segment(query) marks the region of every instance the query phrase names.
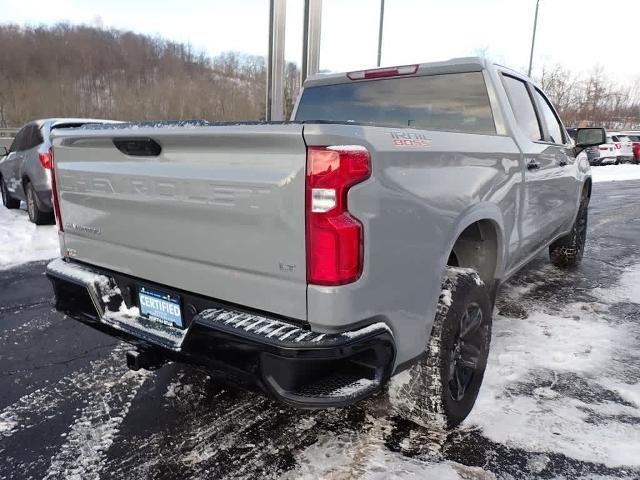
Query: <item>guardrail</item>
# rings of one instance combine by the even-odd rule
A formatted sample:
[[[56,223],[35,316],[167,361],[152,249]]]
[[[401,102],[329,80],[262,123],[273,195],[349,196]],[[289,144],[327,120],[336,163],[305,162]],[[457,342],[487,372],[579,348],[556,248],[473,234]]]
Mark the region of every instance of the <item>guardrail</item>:
[[[19,130],[19,128],[0,128],[0,137],[8,137],[12,138],[16,135]]]

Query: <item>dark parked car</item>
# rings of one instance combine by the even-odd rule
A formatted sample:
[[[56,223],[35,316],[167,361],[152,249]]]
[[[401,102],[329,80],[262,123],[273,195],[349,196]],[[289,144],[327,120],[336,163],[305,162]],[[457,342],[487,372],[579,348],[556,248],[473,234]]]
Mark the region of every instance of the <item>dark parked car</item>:
[[[36,224],[44,224],[53,222],[53,210],[51,188],[51,151],[50,134],[58,129],[79,127],[88,123],[106,123],[111,121],[88,119],[44,119],[31,122],[26,125],[19,131],[8,149],[0,145],[0,191],[3,205],[9,209],[18,209],[22,200],[26,201],[30,220]]]

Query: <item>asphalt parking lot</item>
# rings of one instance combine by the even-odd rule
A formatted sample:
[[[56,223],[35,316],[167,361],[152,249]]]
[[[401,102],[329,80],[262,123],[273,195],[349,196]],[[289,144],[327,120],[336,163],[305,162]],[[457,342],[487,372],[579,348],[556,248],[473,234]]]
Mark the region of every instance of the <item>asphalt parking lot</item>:
[[[384,396],[346,409],[314,412],[289,410],[256,394],[225,388],[203,373],[172,363],[153,373],[129,372],[124,363],[125,345],[52,311],[52,291],[43,273],[45,262],[30,263],[0,272],[0,479],[79,478],[427,478],[444,479],[599,478],[640,479],[640,188],[640,181],[595,184],[591,203],[589,237],[583,265],[571,272],[558,271],[543,254],[504,287],[497,302],[489,367],[475,410],[459,429],[448,432],[426,430],[387,415]]]

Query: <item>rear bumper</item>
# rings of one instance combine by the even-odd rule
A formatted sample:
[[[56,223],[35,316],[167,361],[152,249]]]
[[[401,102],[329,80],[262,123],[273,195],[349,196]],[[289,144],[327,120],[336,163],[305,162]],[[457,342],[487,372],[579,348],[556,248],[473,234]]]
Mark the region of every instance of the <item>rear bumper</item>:
[[[230,305],[181,291],[176,291],[135,278],[85,265],[56,259],[47,266],[47,275],[53,285],[56,297],[56,308],[71,317],[135,345],[138,350],[161,361],[178,361],[205,367],[214,375],[245,388],[259,388],[268,395],[290,405],[302,408],[323,408],[349,405],[363,399],[380,390],[389,378],[395,358],[395,344],[390,329],[384,323],[375,323],[357,330],[339,333],[323,334],[312,332],[307,325]],[[185,329],[164,326],[140,315],[136,293],[139,286],[162,289],[181,297]]]

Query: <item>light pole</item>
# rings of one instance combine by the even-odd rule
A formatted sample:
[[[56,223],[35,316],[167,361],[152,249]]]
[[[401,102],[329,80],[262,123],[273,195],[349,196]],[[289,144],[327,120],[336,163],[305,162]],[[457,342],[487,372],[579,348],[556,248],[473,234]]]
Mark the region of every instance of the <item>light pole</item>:
[[[380,8],[379,29],[378,47],[377,58],[377,66],[379,67],[381,63],[382,42],[383,32],[384,18],[384,14],[385,0],[380,0],[381,2]]]
[[[322,4],[322,0],[304,0],[304,7],[303,34],[303,45],[301,75],[303,84],[308,75],[317,74],[319,69],[321,30]]]
[[[533,56],[535,43],[537,26],[539,6],[540,0],[536,0],[535,16],[533,30],[531,46],[530,56],[528,72],[528,76],[531,77],[532,68]]]

